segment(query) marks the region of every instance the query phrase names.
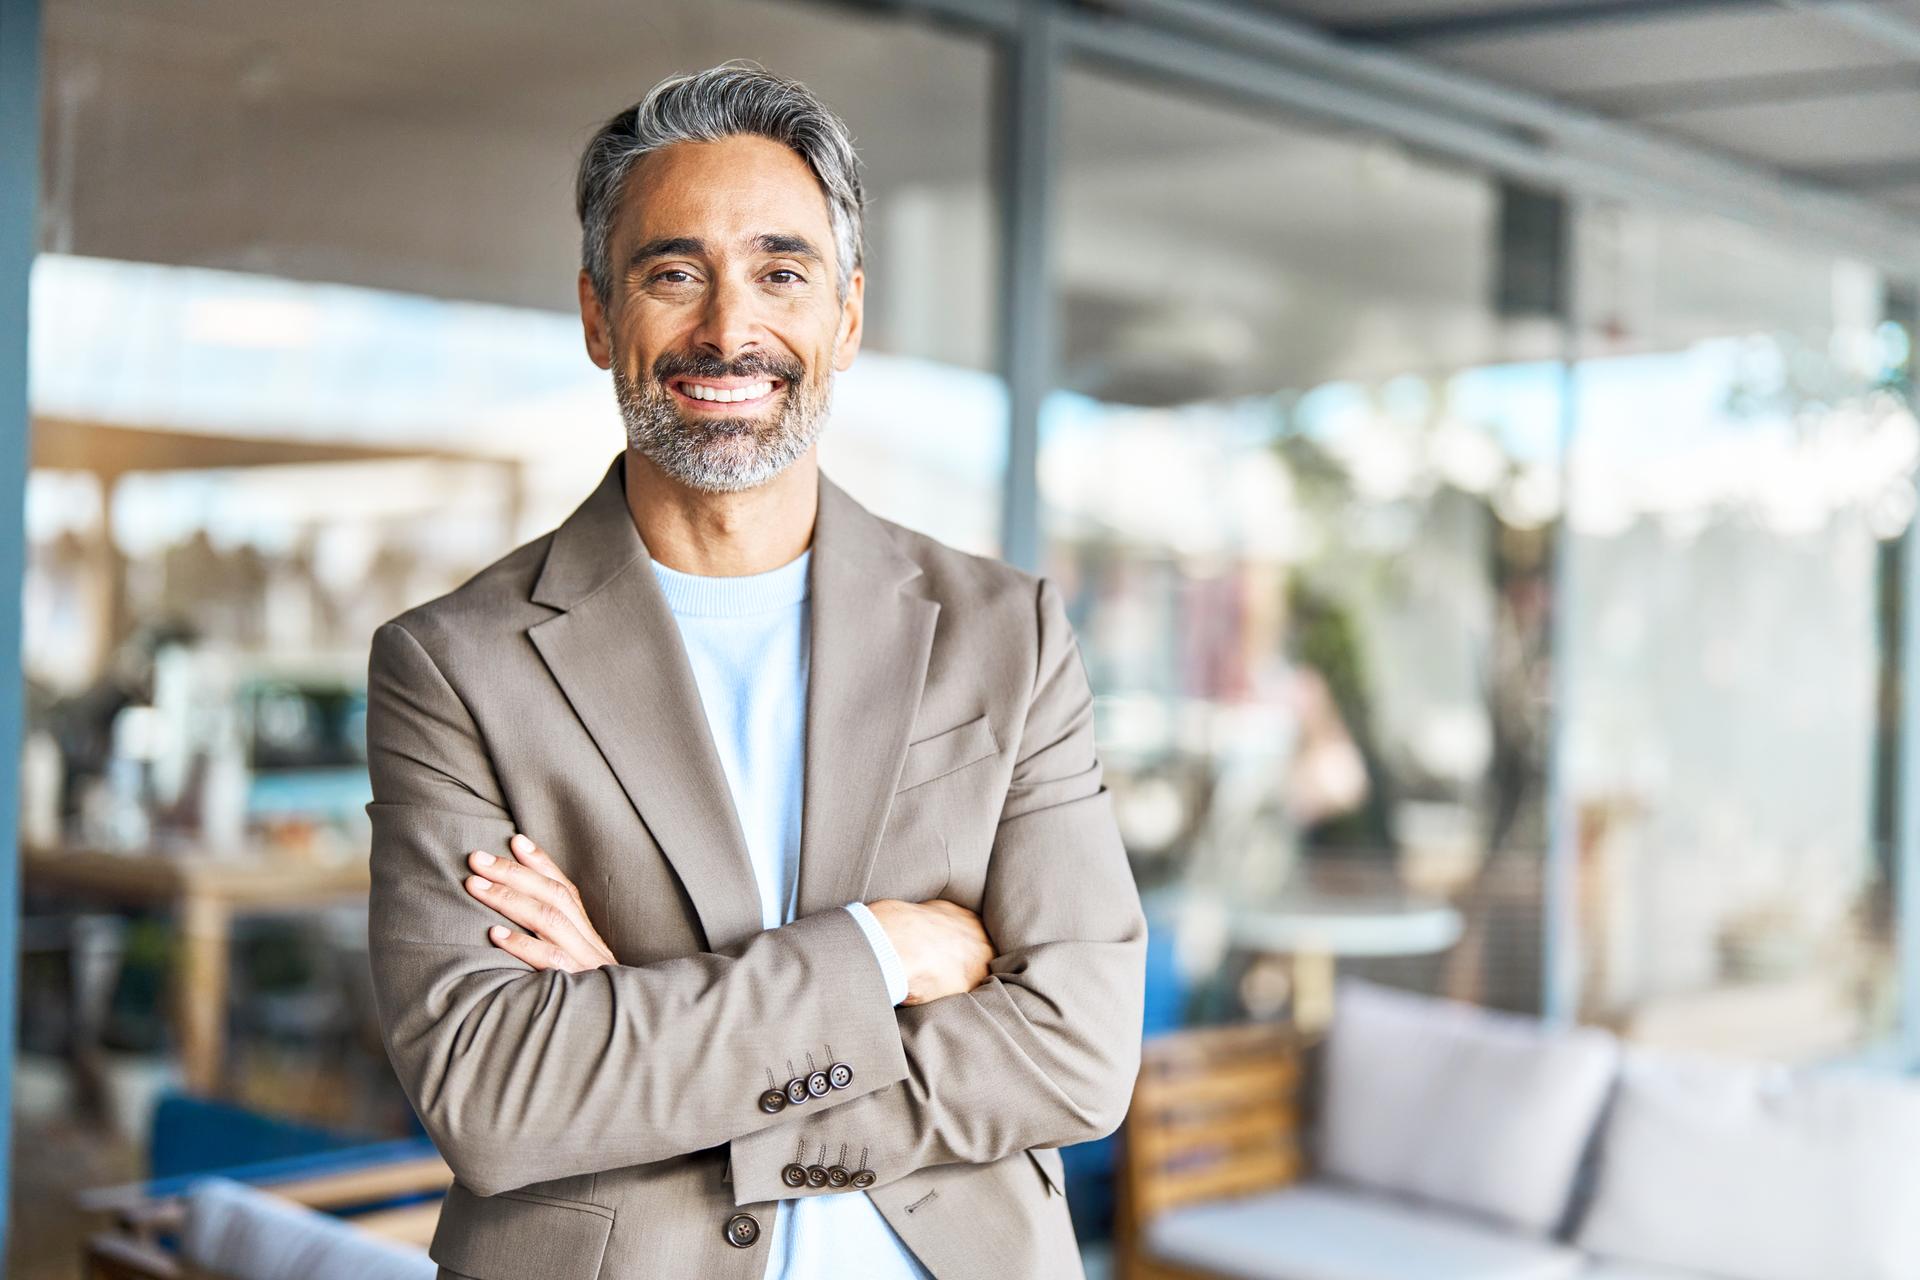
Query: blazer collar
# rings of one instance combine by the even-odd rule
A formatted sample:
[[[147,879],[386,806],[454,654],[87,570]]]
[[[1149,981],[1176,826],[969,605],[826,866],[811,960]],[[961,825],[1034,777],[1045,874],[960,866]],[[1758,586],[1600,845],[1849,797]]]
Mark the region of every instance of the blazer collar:
[[[625,502],[624,452],[616,455],[596,489],[557,529],[530,598],[562,612],[531,627],[531,639],[663,852],[673,865],[713,951],[740,943],[763,929],[752,864],[679,629],[651,569],[651,559]],[[887,526],[821,472],[809,570],[809,661],[798,916],[863,899],[925,681],[939,604],[921,593],[925,578]]]

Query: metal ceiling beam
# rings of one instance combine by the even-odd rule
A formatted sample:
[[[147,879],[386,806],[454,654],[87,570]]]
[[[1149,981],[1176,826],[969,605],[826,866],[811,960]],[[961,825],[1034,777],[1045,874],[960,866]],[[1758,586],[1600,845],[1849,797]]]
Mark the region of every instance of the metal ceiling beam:
[[[1795,72],[1748,75],[1685,82],[1636,84],[1579,94],[1580,104],[1616,119],[1631,119],[1742,107],[1803,103],[1905,91],[1920,92],[1920,65],[1902,62]]]
[[[1813,240],[1907,276],[1920,275],[1920,220],[1850,194],[1831,191],[1706,147],[1672,139],[1550,99],[1494,83],[1394,51],[1354,45],[1299,23],[1207,0],[1104,0],[1104,13],[1073,10],[1066,31],[1071,49],[1146,74],[1169,76],[1318,119],[1378,131],[1455,158],[1568,191],[1594,196],[1675,204]]]
[[[1785,8],[1810,14],[1847,29],[1907,58],[1920,62],[1920,24],[1881,4],[1864,3],[1859,0],[1778,0]]]
[[[1335,38],[1306,24],[1217,0],[1100,0],[1100,8],[1047,0],[865,0],[861,7],[916,12],[950,24],[1006,36],[1031,2],[1056,9],[1064,54],[1307,118],[1381,133],[1443,156],[1579,195],[1650,202],[1716,214],[1863,259],[1906,278],[1920,278],[1920,217],[1731,156],[1391,50]],[[1818,13],[1853,9],[1852,0],[1763,0],[1769,4],[1790,3]]]
[[[1910,159],[1848,163],[1796,169],[1802,176],[1825,185],[1855,190],[1888,190],[1920,185],[1920,156]]]
[[[1605,24],[1635,23],[1689,16],[1704,11],[1770,8],[1776,0],[1592,0],[1585,4],[1555,3],[1526,3],[1498,7],[1480,6],[1429,13],[1401,14],[1320,24],[1328,33],[1341,37],[1385,44],[1483,39],[1566,30]]]

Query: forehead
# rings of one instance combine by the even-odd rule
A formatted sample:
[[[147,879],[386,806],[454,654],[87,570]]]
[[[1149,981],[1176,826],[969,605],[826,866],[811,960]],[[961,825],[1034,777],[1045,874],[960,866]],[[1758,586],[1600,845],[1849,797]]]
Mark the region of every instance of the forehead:
[[[798,232],[816,240],[823,252],[831,253],[830,221],[825,193],[806,162],[791,149],[763,137],[739,136],[712,142],[675,142],[642,158],[627,176],[616,226],[616,241],[630,244],[667,235],[703,238],[720,251],[743,247],[752,237],[770,231]]]

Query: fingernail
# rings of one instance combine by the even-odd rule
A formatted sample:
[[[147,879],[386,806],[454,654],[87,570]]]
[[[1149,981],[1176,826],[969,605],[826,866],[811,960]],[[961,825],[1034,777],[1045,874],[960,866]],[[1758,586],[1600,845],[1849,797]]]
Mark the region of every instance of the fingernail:
[[[493,886],[491,882],[477,875],[469,877],[469,884],[478,891],[485,891]]]
[[[524,853],[531,852],[534,847],[533,842],[523,834],[515,834],[510,841],[510,847],[517,853]]]
[[[502,940],[506,938],[508,931],[506,927],[502,926],[494,926],[489,929],[489,936],[495,940]]]
[[[475,863],[482,866],[489,865],[496,860],[494,856],[489,853],[482,851],[475,851],[471,856]]]

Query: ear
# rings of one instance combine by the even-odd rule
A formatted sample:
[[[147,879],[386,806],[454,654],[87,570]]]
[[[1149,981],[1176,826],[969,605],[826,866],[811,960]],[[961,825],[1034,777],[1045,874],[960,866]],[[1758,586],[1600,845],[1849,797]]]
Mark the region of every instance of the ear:
[[[583,268],[578,275],[577,286],[585,346],[589,356],[599,368],[609,369],[612,361],[611,342],[604,310],[593,288],[590,274]]]
[[[856,267],[851,274],[847,298],[842,308],[834,368],[839,372],[849,368],[859,348],[863,331],[864,269]]]

